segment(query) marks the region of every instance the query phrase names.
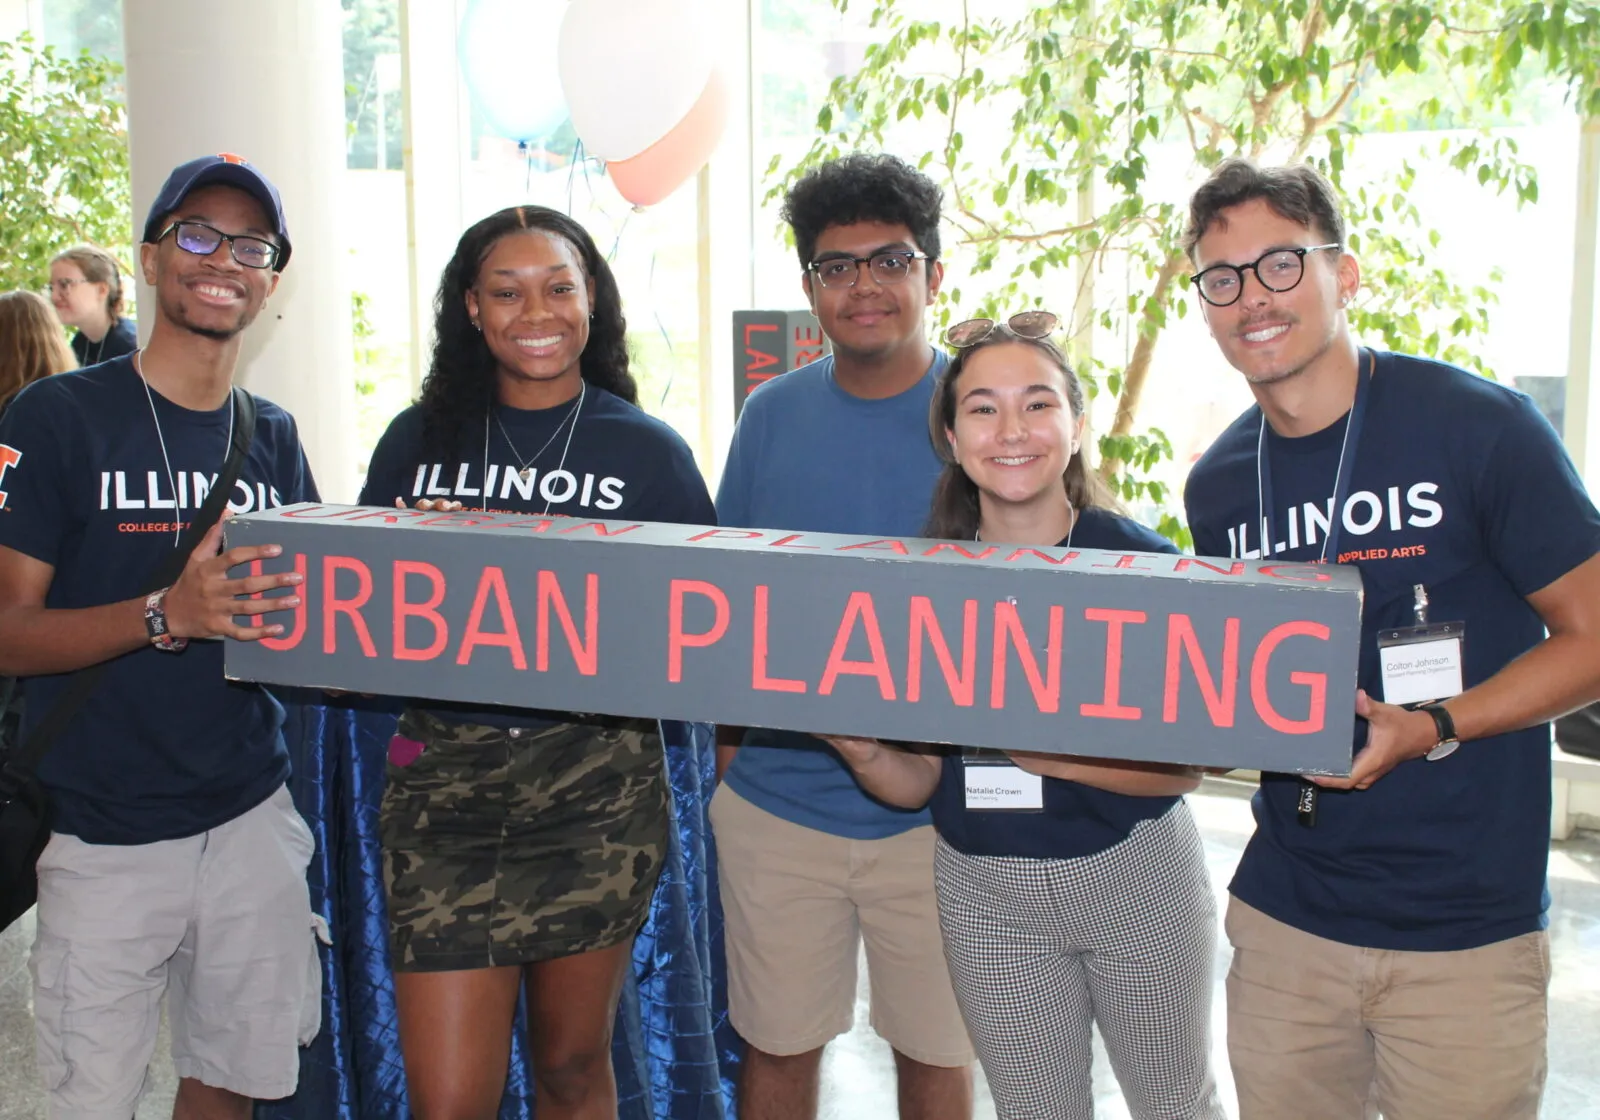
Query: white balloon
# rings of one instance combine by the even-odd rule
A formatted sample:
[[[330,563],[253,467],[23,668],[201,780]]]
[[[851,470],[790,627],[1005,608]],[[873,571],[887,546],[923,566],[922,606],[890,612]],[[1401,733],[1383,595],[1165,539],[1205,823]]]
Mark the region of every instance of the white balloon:
[[[565,15],[560,0],[470,0],[459,30],[459,57],[463,77],[484,119],[494,132],[511,140],[526,141],[552,134],[568,116],[557,74],[556,22]]]
[[[560,30],[558,54],[560,77],[572,123],[589,153],[610,162],[632,158],[665,136],[693,107],[706,85],[714,59],[713,28],[704,0],[571,0]]]

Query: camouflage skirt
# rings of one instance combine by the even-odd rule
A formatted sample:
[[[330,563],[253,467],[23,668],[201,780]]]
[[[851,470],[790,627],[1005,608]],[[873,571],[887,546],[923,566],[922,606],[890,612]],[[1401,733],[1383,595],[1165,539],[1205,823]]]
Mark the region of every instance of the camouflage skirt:
[[[653,721],[607,719],[526,729],[449,724],[423,712],[406,711],[391,749],[380,821],[388,901],[392,967],[399,971],[441,971],[523,964],[611,947],[634,937],[644,921],[665,854],[669,821],[662,747]]]

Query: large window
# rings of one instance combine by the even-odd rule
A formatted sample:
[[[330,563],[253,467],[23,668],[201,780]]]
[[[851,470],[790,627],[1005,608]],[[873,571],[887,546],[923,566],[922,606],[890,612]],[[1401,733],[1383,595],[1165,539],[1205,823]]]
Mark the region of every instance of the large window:
[[[779,199],[764,198],[811,145],[831,81],[861,67],[868,45],[886,34],[871,22],[872,0],[839,10],[831,0],[746,0],[750,24],[749,149],[724,143],[719,172],[749,182],[755,220],[712,212],[709,229],[701,229],[693,181],[657,207],[639,213],[617,195],[599,162],[584,158],[569,123],[559,123],[524,148],[500,135],[459,74],[457,27],[471,0],[439,0],[453,15],[452,30],[414,47],[458,75],[454,103],[438,111],[459,115],[459,150],[429,153],[431,173],[443,162],[458,179],[457,204],[416,216],[420,232],[448,237],[501,206],[530,201],[572,212],[607,250],[622,288],[644,406],[678,428],[709,462],[720,448],[702,447],[699,303],[707,282],[696,262],[703,234],[716,241],[721,262],[730,242],[748,246],[750,304],[765,308],[803,307],[797,262],[778,216]],[[1348,180],[1352,188],[1405,160],[1417,168],[1410,195],[1441,235],[1431,263],[1460,284],[1486,287],[1490,329],[1473,348],[1499,377],[1528,389],[1556,422],[1563,418],[1577,165],[1574,117],[1557,92],[1531,81],[1487,138],[1515,142],[1518,157],[1539,170],[1540,201],[1519,208],[1510,194],[1495,195],[1439,163],[1436,153],[1450,118],[1402,113],[1355,144]],[[427,355],[413,355],[414,321],[438,275],[416,277],[424,299],[414,299],[404,160],[400,0],[343,0],[350,258],[362,458],[393,414],[410,400]],[[1171,439],[1175,456],[1157,475],[1176,486],[1197,454],[1250,399],[1242,381],[1222,362],[1193,309],[1166,329],[1157,347],[1137,424],[1162,428]],[[59,50],[121,58],[121,0],[24,0],[12,15]],[[994,276],[973,273],[973,251],[952,227],[946,230],[947,295],[935,315],[965,314]],[[1202,174],[1185,146],[1175,143],[1152,150],[1149,194],[1181,206]],[[1149,286],[1141,271],[1109,257],[1094,276],[1094,308],[1120,310]],[[1131,359],[1138,323],[1119,313],[1113,325],[1092,330],[1092,352],[1105,380]],[[910,116],[889,126],[884,146],[914,161],[940,144],[936,123]],[[1073,311],[1073,277],[1048,274],[1030,293],[1066,317]],[[1002,137],[1012,126],[1000,107],[965,122],[971,137]],[[925,0],[917,18],[942,19],[959,9],[958,0]],[[1101,392],[1092,418],[1100,431],[1111,423],[1112,394]],[[983,13],[996,18],[1024,6],[1022,0],[992,0]],[[1375,292],[1389,282],[1374,269],[1364,281]],[[725,388],[729,370],[716,369],[716,384]]]
[[[402,166],[403,106],[401,100],[401,69],[398,0],[343,0],[343,50],[348,167],[364,169],[398,169]]]
[[[124,54],[121,0],[47,0],[43,5],[44,41],[69,54],[82,51],[121,62]]]
[[[1480,137],[1485,147],[1504,140],[1514,144],[1516,157],[1538,170],[1539,202],[1518,207],[1514,191],[1497,194],[1450,167],[1439,156],[1441,141],[1460,138],[1448,110],[1411,111],[1435,94],[1448,106],[1451,93],[1426,71],[1361,93],[1391,107],[1352,147],[1344,184],[1352,194],[1405,164],[1416,171],[1407,193],[1439,236],[1428,265],[1460,286],[1487,292],[1473,303],[1488,312],[1489,328],[1471,348],[1501,380],[1526,388],[1559,420],[1567,360],[1577,121],[1557,90],[1533,77]],[[842,14],[830,0],[752,0],[754,165],[759,200],[812,144],[831,80],[860,66],[867,46],[888,34],[871,16],[883,4],[851,2]],[[1177,512],[1181,484],[1194,460],[1252,399],[1243,381],[1224,361],[1208,336],[1191,294],[1186,316],[1172,319],[1158,340],[1135,429],[1159,428],[1170,438],[1174,457],[1154,472],[1171,492],[1164,510],[1150,504],[1136,512],[1153,523],[1162,512]],[[1140,319],[1128,308],[1148,294],[1150,282],[1140,265],[1111,254],[1094,271],[1092,307],[1113,321],[1090,329],[1086,341],[1101,376],[1091,422],[1097,431],[1109,431],[1116,407],[1113,380],[1135,356]],[[794,252],[784,245],[774,199],[756,216],[757,301],[766,306],[800,306]],[[975,251],[951,224],[945,230],[946,283],[936,319],[969,312],[1008,270],[974,273]],[[1146,196],[1182,209],[1204,174],[1183,137],[1150,148]],[[943,149],[945,120],[931,112],[892,118],[885,131],[885,148],[913,162]],[[961,124],[969,145],[989,154],[1011,131],[1010,106],[997,101],[972,108]],[[1071,320],[1078,289],[1073,271],[1063,267],[1023,281],[1024,294]],[[906,67],[907,75],[927,77],[929,93],[957,71],[953,57],[943,64],[925,51]],[[929,22],[958,18],[963,7],[957,0],[927,0],[904,13]],[[1415,298],[1420,334],[1404,346],[1418,351],[1439,319],[1422,284]],[[1006,18],[1026,6],[1018,0],[968,6],[974,19]],[[1390,296],[1388,277],[1374,267],[1363,281],[1375,296]],[[1054,226],[1079,222],[1076,199],[1064,199]],[[1101,180],[1094,205],[1104,208],[1112,195]],[[1397,228],[1391,212],[1376,225]]]
[[[780,198],[762,201],[810,146],[816,135],[816,118],[834,78],[852,71],[875,33],[855,11],[841,14],[829,0],[750,0],[752,25],[752,163],[755,197],[759,206],[755,223],[755,303],[767,309],[803,308],[806,302],[800,287],[800,267],[779,216]]]
[[[546,133],[520,144],[495,130],[506,106],[485,104],[461,67],[463,53],[457,32],[470,8],[468,0],[448,0],[447,32],[412,44],[417,66],[455,75],[452,94],[425,108],[458,142],[453,149],[428,148],[417,155],[419,174],[451,176],[460,205],[415,215],[419,239],[451,244],[468,225],[508,205],[539,204],[569,213],[587,228],[615,270],[622,294],[642,407],[673,425],[695,447],[699,431],[699,363],[696,196],[693,180],[658,206],[639,212],[617,194],[600,162],[584,157],[569,121],[553,119]],[[344,0],[350,198],[362,220],[352,223],[352,278],[358,312],[358,387],[362,395],[359,439],[363,460],[391,417],[413,397],[413,373],[425,375],[429,354],[411,355],[412,338],[428,339],[429,322],[414,334],[412,316],[424,315],[438,283],[437,266],[415,278],[422,298],[412,303],[406,184],[402,160],[399,0]]]

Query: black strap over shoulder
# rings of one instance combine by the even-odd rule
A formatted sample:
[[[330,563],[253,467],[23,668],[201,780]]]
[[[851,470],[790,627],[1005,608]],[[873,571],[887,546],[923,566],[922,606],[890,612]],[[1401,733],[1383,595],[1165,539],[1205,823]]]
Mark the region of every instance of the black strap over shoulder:
[[[140,594],[146,594],[172,584],[181,575],[191,554],[220,518],[242,469],[254,436],[257,410],[252,395],[237,386],[231,392],[234,411],[233,433],[228,453],[215,485],[174,548],[148,578]],[[7,803],[32,776],[40,762],[88,700],[98,684],[107,661],[78,670],[60,697],[0,768],[0,807]]]

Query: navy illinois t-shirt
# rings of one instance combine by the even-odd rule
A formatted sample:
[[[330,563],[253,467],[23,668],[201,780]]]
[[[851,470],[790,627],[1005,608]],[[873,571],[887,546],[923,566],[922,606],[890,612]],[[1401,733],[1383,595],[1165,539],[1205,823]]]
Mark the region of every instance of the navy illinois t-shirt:
[[[462,450],[451,456],[431,454],[425,444],[425,417],[419,405],[405,409],[393,419],[374,450],[360,504],[392,507],[399,498],[409,507],[421,499],[462,502],[467,508],[535,515],[547,514],[596,520],[636,520],[701,525],[716,524],[716,511],[688,446],[673,428],[605,390],[589,384],[579,410],[577,399],[546,410],[521,410],[498,404]],[[435,703],[423,709],[446,721],[506,727],[539,726],[564,717],[559,713]]]
[[[45,604],[52,609],[88,608],[136,598],[207,495],[227,455],[232,408],[194,412],[147,391],[129,356],[36,382],[16,397],[0,422],[0,543],[55,568]],[[54,829],[99,844],[138,844],[195,835],[233,819],[269,796],[288,777],[289,759],[280,733],[284,710],[261,687],[224,680],[221,641],[193,641],[179,654],[143,647],[110,661],[93,695],[47,755],[38,774],[51,793]],[[235,514],[318,498],[290,414],[257,397],[257,423],[250,451],[227,509]],[[53,705],[71,677],[65,674],[26,680],[26,733]]]
[[[1086,857],[1106,850],[1125,839],[1140,821],[1161,816],[1179,799],[1174,796],[1132,796],[1099,789],[1079,782],[1048,777],[1042,778],[1043,808],[1040,812],[970,811],[965,808],[965,766],[958,751],[945,755],[940,782],[929,805],[938,834],[954,848],[969,855],[1062,859]],[[1177,553],[1176,547],[1168,540],[1135,521],[1101,508],[1082,509],[1069,541],[1075,547],[1121,552]],[[1073,754],[1094,756],[1093,743],[1075,744]]]
[[[126,318],[117,318],[99,342],[91,341],[81,330],[75,333],[71,341],[71,347],[81,366],[86,367],[108,361],[129,354],[138,349],[137,326],[133,320]]]
[[[1264,451],[1274,507],[1267,511],[1272,555],[1303,562],[1319,559],[1331,525],[1338,525],[1337,560],[1359,567],[1365,588],[1358,683],[1373,698],[1383,699],[1376,632],[1413,624],[1413,585],[1426,586],[1432,623],[1465,622],[1463,686],[1479,684],[1544,638],[1543,622],[1525,599],[1600,552],[1600,517],[1553,430],[1526,396],[1446,364],[1386,353],[1377,355],[1364,425],[1345,463],[1352,480],[1342,509],[1333,511],[1333,490],[1349,415],[1317,434],[1285,439],[1266,429]],[[1462,950],[1531,932],[1544,927],[1551,791],[1550,725],[1466,742],[1446,759],[1405,761],[1364,791],[1321,791],[1316,826],[1302,827],[1296,817],[1297,778],[1266,774],[1254,802],[1257,826],[1230,889],[1240,900],[1294,927],[1345,944],[1396,950]],[[1262,412],[1253,407],[1230,426],[1195,466],[1186,485],[1186,508],[1198,554],[1250,559],[1262,555],[1256,462]]]

